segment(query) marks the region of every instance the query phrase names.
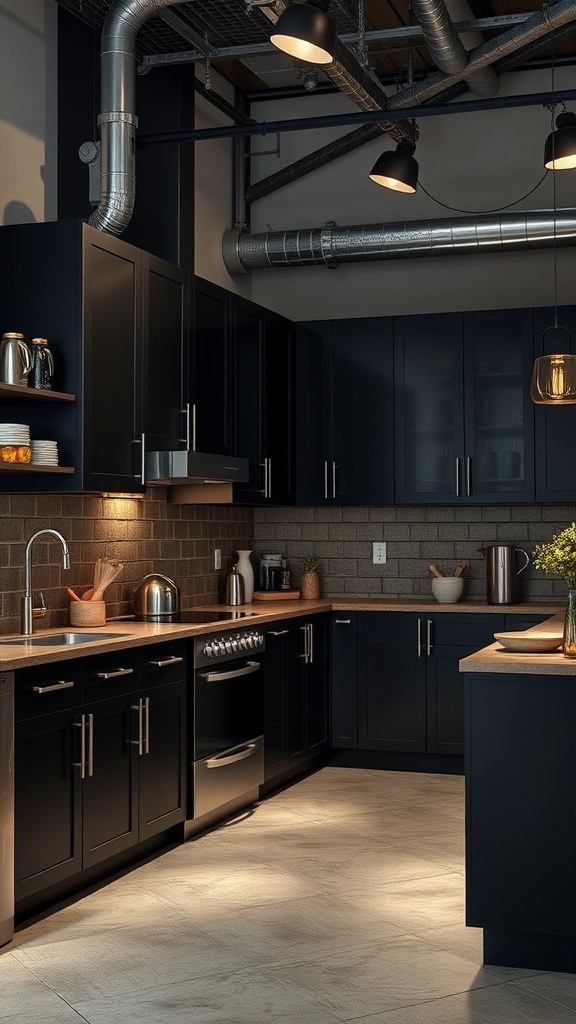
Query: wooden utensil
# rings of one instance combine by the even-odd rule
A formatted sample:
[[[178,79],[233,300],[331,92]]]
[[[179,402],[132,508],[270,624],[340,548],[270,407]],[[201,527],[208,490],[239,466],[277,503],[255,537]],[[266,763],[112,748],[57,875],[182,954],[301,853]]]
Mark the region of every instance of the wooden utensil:
[[[66,591],[73,601],[80,601],[81,599],[70,587],[66,587]]]
[[[118,562],[106,561],[101,561],[99,575],[99,585],[95,586],[91,601],[102,601],[104,592],[107,588],[120,573],[123,568],[123,564]]]
[[[468,563],[465,561],[459,561],[454,571],[454,576],[457,577],[463,576],[466,571],[468,567]]]
[[[429,570],[435,578],[439,578],[443,577],[443,574],[435,562],[434,564],[429,565]]]
[[[94,592],[94,588],[90,586],[82,595],[80,600],[87,601],[91,600],[92,596]]]

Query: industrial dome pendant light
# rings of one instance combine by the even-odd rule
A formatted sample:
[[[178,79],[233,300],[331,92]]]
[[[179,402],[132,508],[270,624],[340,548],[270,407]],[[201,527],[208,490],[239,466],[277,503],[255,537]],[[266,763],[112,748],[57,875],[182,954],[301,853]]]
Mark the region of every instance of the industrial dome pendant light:
[[[369,175],[370,179],[379,185],[403,193],[416,193],[419,169],[418,164],[413,155],[416,147],[413,141],[409,139],[403,139],[398,144],[395,151],[389,150],[384,152],[375,163]]]
[[[560,170],[576,168],[576,113],[564,111],[556,119],[556,130],[548,135],[545,145],[544,165],[547,169]]]
[[[328,13],[329,0],[317,0],[302,2],[295,1],[287,6],[279,18],[270,36],[270,40],[276,47],[293,57],[307,63],[324,65],[332,63],[337,49],[337,32],[335,23]]]

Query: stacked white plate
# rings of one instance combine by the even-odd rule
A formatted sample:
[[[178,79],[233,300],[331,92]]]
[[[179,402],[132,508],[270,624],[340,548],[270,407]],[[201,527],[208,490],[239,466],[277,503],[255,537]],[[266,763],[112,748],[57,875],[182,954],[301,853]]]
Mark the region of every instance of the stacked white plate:
[[[32,440],[31,444],[32,452],[32,463],[39,465],[58,465],[58,449],[57,442],[50,440]]]
[[[0,445],[30,445],[30,427],[24,424],[8,423],[0,423]]]

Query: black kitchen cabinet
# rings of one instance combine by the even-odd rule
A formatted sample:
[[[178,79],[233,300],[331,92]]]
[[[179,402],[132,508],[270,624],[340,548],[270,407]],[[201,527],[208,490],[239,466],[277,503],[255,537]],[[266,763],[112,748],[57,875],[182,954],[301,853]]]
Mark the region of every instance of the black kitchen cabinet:
[[[298,504],[382,505],[393,502],[393,436],[394,420],[392,319],[380,318],[303,324],[298,332],[296,354],[297,418],[297,473],[296,496]]]
[[[331,678],[330,682],[331,704],[331,719],[330,742],[331,747],[356,749],[358,745],[357,665],[357,612],[332,612],[331,621]]]
[[[400,503],[518,503],[534,501],[534,439],[533,412],[529,388],[533,360],[532,317],[531,310],[499,310],[472,313],[406,317],[397,317],[394,324],[396,419],[396,501]]]
[[[249,479],[247,483],[234,485],[235,501],[265,504],[290,504],[293,500],[293,327],[289,321],[250,302],[234,296],[232,303],[234,368],[234,454],[249,459]]]
[[[569,440],[576,435],[576,404],[553,407],[537,405],[535,409],[536,455],[536,501],[541,503],[562,502],[573,503],[576,499],[576,448]],[[534,309],[535,356],[564,352],[576,354],[576,307],[571,306],[558,309],[558,322],[563,330],[554,330],[554,310],[550,308]]]
[[[265,694],[264,715],[265,782],[300,770],[328,749],[328,616],[315,615],[310,617],[279,621],[266,631],[266,650],[263,657]]]
[[[188,392],[186,379],[189,337],[188,313],[189,307],[188,295],[189,275],[171,264],[147,253],[142,254],[143,321],[142,326],[143,348],[143,374],[142,378],[143,426],[146,451],[186,449],[188,418],[187,414]]]
[[[190,317],[191,331],[189,353],[188,386],[190,406],[190,446],[192,450],[214,454],[232,454],[232,416],[231,412],[232,390],[231,307],[232,296],[229,291],[200,278],[194,276],[190,281]]]

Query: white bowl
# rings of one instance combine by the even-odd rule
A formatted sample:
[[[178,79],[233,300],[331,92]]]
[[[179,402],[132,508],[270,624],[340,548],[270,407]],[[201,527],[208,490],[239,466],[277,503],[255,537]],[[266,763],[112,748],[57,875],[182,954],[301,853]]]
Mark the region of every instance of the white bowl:
[[[441,603],[456,603],[462,595],[464,585],[464,581],[462,577],[436,577],[432,579],[432,592],[435,598]]]
[[[507,632],[494,634],[495,639],[507,650],[520,653],[540,653],[553,652],[561,646],[563,637],[561,633],[532,632],[526,631]]]

